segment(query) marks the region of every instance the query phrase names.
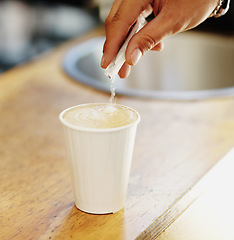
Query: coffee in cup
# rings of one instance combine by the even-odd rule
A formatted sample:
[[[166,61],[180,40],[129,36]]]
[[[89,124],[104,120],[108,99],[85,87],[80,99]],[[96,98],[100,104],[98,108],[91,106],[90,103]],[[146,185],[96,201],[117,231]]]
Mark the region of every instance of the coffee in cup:
[[[137,125],[140,120],[140,115],[134,110],[128,107],[118,104],[92,103],[75,106],[67,109],[62,112],[59,117],[64,127],[65,138],[66,142],[67,153],[70,165],[75,203],[78,209],[88,213],[99,214],[114,213],[124,208],[131,163]]]
[[[121,105],[117,104],[101,103],[94,103],[90,104],[85,104],[73,107],[68,110],[63,116],[64,121],[76,127],[93,128],[101,129],[121,127],[132,123],[138,119],[138,114],[132,109],[128,107]]]

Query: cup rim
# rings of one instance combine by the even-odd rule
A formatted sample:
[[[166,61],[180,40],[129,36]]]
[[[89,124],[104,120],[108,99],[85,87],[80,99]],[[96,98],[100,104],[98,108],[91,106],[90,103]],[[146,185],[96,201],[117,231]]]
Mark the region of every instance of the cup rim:
[[[87,132],[110,132],[119,131],[130,127],[133,125],[137,125],[140,121],[141,118],[139,113],[134,109],[130,107],[126,106],[122,104],[116,104],[115,102],[115,105],[122,106],[133,111],[137,114],[137,119],[133,122],[129,124],[124,125],[119,127],[105,128],[94,128],[82,127],[74,125],[65,121],[63,117],[66,112],[74,108],[81,106],[93,104],[102,104],[106,105],[109,103],[86,103],[84,104],[80,104],[69,107],[62,111],[59,115],[59,119],[62,124],[67,127],[71,129],[76,130]]]

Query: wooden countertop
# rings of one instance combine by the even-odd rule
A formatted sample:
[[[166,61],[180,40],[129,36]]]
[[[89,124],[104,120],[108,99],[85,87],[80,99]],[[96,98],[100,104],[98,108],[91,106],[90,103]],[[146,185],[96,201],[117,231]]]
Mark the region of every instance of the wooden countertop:
[[[62,71],[61,63],[65,53],[74,45],[103,33],[103,29],[98,29],[80,38],[65,44],[24,65],[15,68],[5,73],[0,76],[0,221],[0,239],[134,239],[154,239],[186,209],[198,196],[197,192],[193,191],[193,187],[206,172],[220,160],[234,145],[234,97],[185,102],[181,101],[165,101],[117,96],[117,102],[134,108],[141,114],[141,122],[138,127],[127,197],[126,207],[117,213],[108,215],[92,215],[81,212],[74,205],[69,171],[67,164],[62,127],[58,119],[59,113],[66,108],[78,104],[92,102],[107,102],[110,95],[75,82]]]

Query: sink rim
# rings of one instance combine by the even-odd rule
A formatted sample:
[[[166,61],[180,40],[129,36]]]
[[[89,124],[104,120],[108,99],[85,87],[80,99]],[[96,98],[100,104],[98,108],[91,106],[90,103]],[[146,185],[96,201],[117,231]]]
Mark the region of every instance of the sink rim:
[[[168,100],[193,100],[208,99],[220,97],[227,97],[234,96],[234,86],[232,87],[223,88],[215,89],[197,90],[191,91],[182,91],[150,90],[127,88],[116,88],[116,94],[121,95],[135,97],[159,99]],[[102,36],[100,37],[96,37],[77,45],[71,48],[66,54],[64,58],[62,63],[63,69],[67,74],[75,80],[83,84],[105,92],[110,92],[110,87],[104,82],[99,81],[83,73],[76,64],[81,58],[93,52],[96,48],[97,44],[103,44],[106,37]]]

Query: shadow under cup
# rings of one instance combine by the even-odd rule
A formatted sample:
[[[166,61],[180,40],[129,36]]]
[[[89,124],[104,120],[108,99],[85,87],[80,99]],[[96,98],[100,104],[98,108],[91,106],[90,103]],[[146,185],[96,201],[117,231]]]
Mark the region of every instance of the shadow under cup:
[[[65,139],[67,154],[71,171],[75,203],[78,209],[88,213],[99,214],[115,213],[123,208],[125,204],[126,195],[133,152],[137,125],[140,120],[140,115],[134,110],[128,107],[116,104],[125,108],[129,111],[133,111],[137,116],[135,120],[131,123],[123,126],[111,128],[93,128],[81,127],[71,124],[64,119],[64,115],[69,111],[80,106],[83,106],[87,104],[83,104],[66,109],[58,116],[64,128]]]

